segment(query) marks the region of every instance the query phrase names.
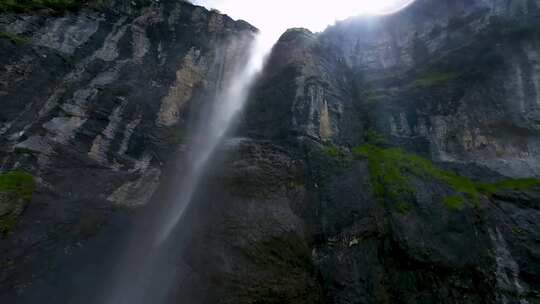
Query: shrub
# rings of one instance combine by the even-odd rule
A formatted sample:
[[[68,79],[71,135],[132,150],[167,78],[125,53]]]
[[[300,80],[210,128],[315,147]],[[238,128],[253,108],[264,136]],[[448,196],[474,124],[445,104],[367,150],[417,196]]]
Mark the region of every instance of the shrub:
[[[12,231],[24,209],[26,205],[31,199],[34,191],[35,185],[33,177],[25,172],[15,171],[1,174],[0,175],[0,234],[7,234]]]

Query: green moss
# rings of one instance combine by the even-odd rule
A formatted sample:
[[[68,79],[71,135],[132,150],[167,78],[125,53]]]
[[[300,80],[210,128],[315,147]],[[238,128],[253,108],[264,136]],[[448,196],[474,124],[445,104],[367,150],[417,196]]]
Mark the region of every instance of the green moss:
[[[459,78],[461,74],[450,72],[429,72],[413,82],[413,87],[427,88],[435,86],[443,85],[451,81]]]
[[[388,143],[385,137],[381,134],[372,129],[368,129],[365,134],[364,139],[366,143],[371,145],[378,146],[383,146],[388,144]]]
[[[525,179],[509,179],[489,184],[483,183],[478,185],[478,189],[484,194],[490,196],[498,192],[507,190],[514,191],[521,191],[533,188],[540,187],[540,179],[532,178]]]
[[[514,225],[515,226],[511,226],[511,230],[512,234],[516,235],[517,236],[521,236],[526,234],[526,231],[519,227]]]
[[[0,0],[0,12],[25,13],[41,9],[51,9],[57,13],[61,13],[67,11],[74,11],[78,9],[84,5],[88,1],[74,0]]]
[[[502,190],[510,190],[521,191],[540,186],[540,179],[509,179],[494,183],[480,183],[473,181],[469,178],[447,170],[443,170],[437,167],[430,161],[417,155],[405,153],[401,148],[383,148],[372,145],[365,145],[353,148],[353,154],[357,157],[367,158],[373,191],[378,200],[383,203],[390,201],[398,202],[395,209],[405,211],[401,202],[409,200],[416,194],[409,182],[409,177],[414,176],[424,179],[435,179],[447,185],[455,192],[460,194],[444,198],[444,205],[451,210],[461,209],[467,201],[474,207],[478,207],[482,195],[490,196]]]
[[[26,173],[18,171],[5,173],[0,175],[0,234],[7,234],[11,232],[16,224],[26,205],[31,199],[34,191],[35,185],[33,177]]]
[[[5,39],[9,40],[13,43],[18,45],[26,43],[26,39],[20,37],[20,36],[12,34],[5,32],[1,32],[0,30],[0,39]]]
[[[410,204],[403,202],[401,202],[396,205],[396,209],[399,213],[403,215],[407,215],[411,210],[412,208]]]
[[[33,177],[29,174],[21,171],[12,171],[4,174],[0,174],[0,192],[11,192],[15,193],[21,197],[25,199],[31,199],[33,193],[34,187],[34,181]]]
[[[340,157],[344,155],[341,150],[337,147],[333,146],[329,147],[326,147],[324,150],[325,154],[328,156],[338,158],[336,157]]]
[[[463,197],[459,196],[449,196],[451,197],[446,197],[444,200],[444,204],[448,209],[453,210],[458,210],[462,208],[465,203],[465,201]]]
[[[376,147],[372,145],[366,145],[353,148],[353,154],[357,157],[368,157],[369,170],[373,187],[374,193],[379,201],[383,203],[388,199],[394,202],[409,198],[414,192],[409,183],[408,176],[404,174],[403,169],[404,169],[406,160],[404,158],[405,154],[399,149],[385,149]],[[398,202],[397,210],[404,211],[403,204],[400,207]]]

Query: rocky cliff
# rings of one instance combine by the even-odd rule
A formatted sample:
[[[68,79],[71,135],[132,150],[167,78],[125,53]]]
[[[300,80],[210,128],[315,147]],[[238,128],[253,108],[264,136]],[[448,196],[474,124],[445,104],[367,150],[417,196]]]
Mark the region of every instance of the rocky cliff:
[[[280,38],[258,83],[253,89],[234,138],[225,143],[179,230],[182,245],[172,251],[179,274],[171,302],[217,303],[540,303],[540,165],[539,160],[540,54],[540,0],[418,0],[405,10],[390,16],[350,18],[316,34],[304,29],[290,29]],[[190,126],[242,56],[255,28],[184,2],[172,1],[154,2],[114,1],[104,6],[90,6],[58,16],[44,13],[4,14],[0,17],[1,86],[1,155],[4,184],[0,216],[9,215],[12,224],[3,228],[0,293],[8,302],[33,303],[44,293],[59,303],[93,303],[80,297],[79,289],[90,289],[106,275],[105,269],[116,262],[102,252],[113,251],[126,226],[139,224],[132,213],[144,213],[146,204],[169,190],[166,169],[183,149]]]
[[[2,227],[0,285],[1,294],[10,294],[8,302],[19,302],[10,298],[16,294],[22,296],[53,269],[57,263],[111,222],[111,215],[118,209],[133,208],[147,204],[162,180],[166,162],[181,151],[186,138],[185,131],[207,102],[211,100],[239,60],[243,58],[256,29],[244,22],[237,22],[225,16],[182,1],[107,1],[98,5],[92,1],[74,11],[59,11],[46,8],[21,14],[8,12],[0,16],[0,93],[3,109],[0,114],[1,172],[23,171],[31,174],[35,182],[34,198],[27,204],[13,204],[1,197],[0,216],[9,215],[10,224]],[[59,295],[56,303],[66,303],[66,295]]]

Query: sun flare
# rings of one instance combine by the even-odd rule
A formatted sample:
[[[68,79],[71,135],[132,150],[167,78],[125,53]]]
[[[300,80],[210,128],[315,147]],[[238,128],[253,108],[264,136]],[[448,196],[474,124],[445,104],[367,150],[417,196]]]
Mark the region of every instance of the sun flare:
[[[242,19],[247,21],[259,28],[268,36],[277,37],[288,28],[299,27],[307,28],[316,32],[324,30],[327,26],[333,24],[335,21],[345,19],[352,16],[367,14],[382,14],[396,11],[412,3],[415,0],[341,0],[325,1],[319,0],[315,1],[311,0],[276,0],[270,1],[262,0],[195,0],[195,4],[203,5],[208,8],[215,8],[235,19]]]

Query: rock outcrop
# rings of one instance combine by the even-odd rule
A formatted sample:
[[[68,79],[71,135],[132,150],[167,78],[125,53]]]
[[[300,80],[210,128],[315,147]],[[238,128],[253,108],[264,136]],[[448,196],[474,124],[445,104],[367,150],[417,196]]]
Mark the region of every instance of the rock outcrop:
[[[263,76],[252,94],[238,136],[246,138],[234,154],[240,157],[225,162],[229,169],[221,174],[225,181],[223,189],[236,199],[215,202],[214,208],[234,208],[239,201],[244,202],[243,210],[258,210],[258,215],[224,211],[211,231],[235,231],[231,236],[208,237],[226,249],[236,268],[217,267],[218,274],[235,276],[235,280],[218,281],[214,285],[230,303],[539,303],[539,248],[536,240],[540,237],[538,202],[538,130],[535,116],[538,96],[538,53],[540,42],[538,1],[441,1],[419,0],[405,10],[391,16],[354,18],[339,22],[322,33],[314,34],[304,29],[293,29],[284,34],[275,47]],[[234,228],[246,232],[251,243],[240,243]],[[253,228],[254,223],[274,222],[272,230]],[[280,268],[291,269],[287,277]]]
[[[228,17],[182,1],[107,1],[100,5],[84,5],[77,12],[66,12],[60,15],[44,10],[19,15],[10,13],[0,15],[0,97],[3,109],[0,114],[0,171],[25,171],[31,173],[38,184],[31,203],[20,217],[15,230],[1,240],[0,293],[20,294],[23,298],[6,302],[17,302],[24,298],[27,289],[32,289],[56,262],[75,248],[85,246],[85,239],[96,234],[100,228],[109,224],[113,210],[124,207],[146,206],[163,179],[165,163],[181,152],[188,126],[207,102],[211,101],[240,58],[245,57],[249,44],[258,30],[243,21],[234,21]],[[58,297],[58,304],[67,300]]]

